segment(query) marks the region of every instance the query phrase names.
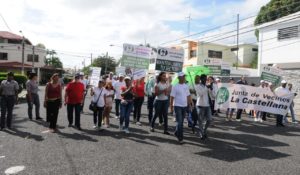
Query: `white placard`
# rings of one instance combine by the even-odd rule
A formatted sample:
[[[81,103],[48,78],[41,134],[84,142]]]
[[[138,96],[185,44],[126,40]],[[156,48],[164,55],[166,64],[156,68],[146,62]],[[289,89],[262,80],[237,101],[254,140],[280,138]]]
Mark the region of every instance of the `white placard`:
[[[177,62],[181,62],[181,64],[184,60],[184,50],[180,48],[181,49],[171,48],[158,47],[157,54],[157,59],[164,60],[172,61]]]
[[[90,85],[95,86],[93,87],[97,87],[101,76],[101,68],[99,67],[93,67],[89,68],[91,69],[90,81]]]
[[[203,65],[205,65],[210,66],[208,65],[215,66],[221,66],[222,64],[222,59],[212,58],[207,58],[203,60]]]
[[[139,70],[134,72],[133,73],[133,80],[137,80],[142,78],[145,77],[146,77],[146,71],[144,70]]]
[[[143,58],[150,59],[151,54],[152,50],[152,48],[141,46],[129,44],[123,44],[123,54],[124,56],[128,56],[136,58]]]

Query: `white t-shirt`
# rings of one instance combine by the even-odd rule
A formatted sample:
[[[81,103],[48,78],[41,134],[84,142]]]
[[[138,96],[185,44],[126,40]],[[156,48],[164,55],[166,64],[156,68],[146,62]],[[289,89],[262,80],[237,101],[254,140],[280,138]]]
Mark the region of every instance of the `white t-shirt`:
[[[279,97],[283,97],[288,96],[292,93],[288,90],[290,89],[284,88],[282,86],[280,87],[279,87],[275,89],[275,94]]]
[[[98,102],[97,105],[99,107],[104,107],[105,105],[104,96],[107,92],[105,88],[94,87],[93,90],[94,94],[92,100],[93,102],[97,102],[97,100],[99,101]],[[100,93],[101,93],[101,94],[100,98],[99,97]],[[98,100],[98,98],[100,99],[99,100]]]
[[[170,85],[168,83],[162,84],[164,83],[159,83],[154,86],[158,87],[159,91],[162,91],[168,88],[169,88]],[[156,100],[168,100],[168,95],[167,95],[163,93],[161,94],[156,96]]]
[[[187,97],[190,96],[189,86],[185,84],[177,84],[174,86],[172,86],[172,90],[170,95],[173,97],[174,97],[174,106],[182,107],[186,107],[188,106]]]
[[[209,94],[208,89],[205,85],[201,84],[197,85],[196,84],[195,88],[197,96],[197,106],[204,107],[208,107],[210,106],[209,101]]]
[[[121,87],[125,86],[126,85],[124,81],[120,82],[121,81],[116,81],[113,86],[115,90],[115,99],[121,99]]]

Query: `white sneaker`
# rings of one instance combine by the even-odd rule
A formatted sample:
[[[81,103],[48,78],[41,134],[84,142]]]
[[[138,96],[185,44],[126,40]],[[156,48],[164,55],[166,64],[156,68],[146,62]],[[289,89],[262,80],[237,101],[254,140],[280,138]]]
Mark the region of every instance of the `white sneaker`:
[[[259,120],[256,118],[254,118],[254,122],[257,122]]]
[[[94,124],[93,129],[96,129],[98,127],[95,125]]]
[[[119,116],[115,116],[114,118],[119,119]]]
[[[236,119],[237,122],[241,122],[241,119]]]
[[[128,129],[127,128],[123,130],[125,131],[124,132],[127,134],[129,134],[130,133]]]
[[[143,123],[137,122],[136,121],[136,125],[141,126],[142,124]]]
[[[294,124],[298,124],[298,121],[293,121],[295,122],[291,122]]]

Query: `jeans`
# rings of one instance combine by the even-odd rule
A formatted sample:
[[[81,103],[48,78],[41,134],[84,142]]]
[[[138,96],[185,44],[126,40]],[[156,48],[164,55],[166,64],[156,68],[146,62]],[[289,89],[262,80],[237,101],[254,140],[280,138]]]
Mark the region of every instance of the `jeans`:
[[[292,104],[290,106],[290,111],[292,119],[292,122],[296,122],[295,114],[294,109],[294,105],[292,101]],[[286,120],[286,116],[284,116],[284,120]]]
[[[202,107],[198,106],[199,113],[198,115],[199,131],[202,136],[207,134],[207,129],[209,126],[211,122],[212,117],[211,112],[211,108],[209,107]],[[203,123],[205,122],[205,124],[203,127]]]
[[[101,127],[102,123],[102,119],[103,115],[104,107],[96,107],[96,110],[93,111],[93,119],[95,126]]]
[[[236,119],[241,119],[241,114],[242,116],[243,109],[239,109],[238,108],[237,113]]]
[[[80,127],[80,118],[81,108],[81,104],[68,104],[67,107],[67,112],[69,124],[72,125],[73,123],[73,114],[75,108],[75,125],[76,127]]]
[[[144,97],[136,97],[134,100],[134,120],[138,122],[140,121],[141,113],[141,109],[144,101]]]
[[[1,103],[1,115],[0,126],[1,128],[5,128],[5,122],[7,126],[9,129],[11,126],[12,118],[13,108],[15,103],[16,97],[14,96],[2,96]]]
[[[132,110],[133,106],[133,102],[127,102],[127,104],[121,104],[121,110],[120,123],[120,127],[123,127],[123,123],[125,119],[125,129],[128,129],[129,127],[130,114]]]
[[[152,119],[151,123],[151,127],[154,128],[156,118],[159,116],[162,116],[165,122],[164,123],[164,131],[167,131],[168,129],[168,108],[169,104],[168,100],[156,100],[154,105],[155,107],[155,113],[153,118]]]
[[[115,99],[115,112],[116,116],[119,116],[120,114],[120,106],[121,100],[119,99]]]
[[[47,104],[47,109],[46,107],[47,115],[47,119],[50,123],[50,124],[49,128],[52,129],[56,129],[57,120],[60,106],[61,104],[61,99],[58,99],[54,101],[48,101]]]
[[[37,94],[31,94],[31,100],[30,102],[28,97],[27,95],[28,111],[28,115],[30,119],[32,119],[32,115],[33,105],[35,105],[35,108],[36,118],[39,118],[40,116],[40,104],[39,95]]]
[[[178,139],[180,141],[184,140],[183,139],[183,121],[186,113],[187,107],[182,107],[176,106],[174,107],[175,111],[176,121],[177,121],[176,126],[175,135]]]
[[[148,110],[148,119],[150,125],[153,117],[153,110],[154,106],[155,96],[154,95],[152,96],[148,96],[147,106]]]

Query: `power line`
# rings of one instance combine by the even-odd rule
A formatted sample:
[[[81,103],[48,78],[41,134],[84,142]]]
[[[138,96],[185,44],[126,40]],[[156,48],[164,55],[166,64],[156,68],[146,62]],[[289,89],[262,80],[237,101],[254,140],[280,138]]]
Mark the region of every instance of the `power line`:
[[[12,32],[12,31],[5,19],[1,13],[0,14],[0,15],[4,23],[10,32]]]

